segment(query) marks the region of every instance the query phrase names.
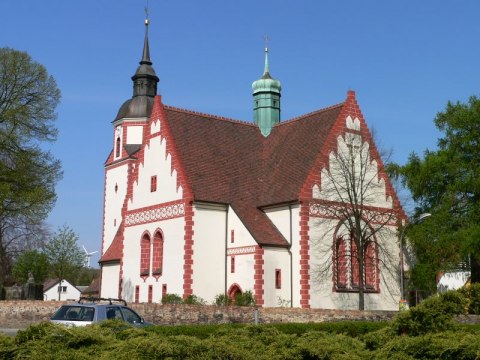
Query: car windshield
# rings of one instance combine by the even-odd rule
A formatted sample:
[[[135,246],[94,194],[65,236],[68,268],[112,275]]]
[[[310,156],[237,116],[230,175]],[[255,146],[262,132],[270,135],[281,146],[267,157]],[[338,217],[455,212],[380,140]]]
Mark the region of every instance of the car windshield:
[[[89,322],[93,321],[95,310],[93,307],[80,306],[70,305],[64,305],[52,316],[51,320],[75,321],[84,321]]]

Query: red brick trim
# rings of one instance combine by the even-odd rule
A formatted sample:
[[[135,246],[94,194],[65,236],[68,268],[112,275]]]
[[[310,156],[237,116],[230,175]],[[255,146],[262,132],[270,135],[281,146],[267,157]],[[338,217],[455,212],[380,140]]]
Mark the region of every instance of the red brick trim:
[[[385,170],[383,162],[374,143],[372,136],[368,128],[355,96],[355,91],[348,91],[346,100],[323,146],[317,159],[301,189],[299,196],[300,200],[310,200],[312,197],[312,188],[314,184],[321,185],[320,172],[323,167],[329,168],[329,154],[333,151],[337,151],[337,140],[338,136],[342,135],[346,132],[354,132],[362,135],[363,141],[367,141],[372,145],[370,148],[371,158],[377,161],[379,177],[384,178],[386,189],[386,196],[391,196],[393,203],[393,209],[398,215],[398,219],[405,219],[406,215],[401,205],[397,195]],[[348,129],[346,125],[346,119],[349,115],[353,119],[357,118],[360,123],[360,131]]]
[[[301,203],[300,208],[300,248],[299,252],[300,258],[300,306],[303,308],[310,308],[310,267],[309,260],[310,262],[309,230],[309,208],[308,204]]]
[[[264,305],[264,250],[262,247],[258,246],[254,255],[254,292],[256,303],[256,305],[260,307]]]
[[[193,228],[194,222],[193,218],[194,216],[193,206],[191,202],[185,206],[185,211],[184,242],[184,263],[183,288],[184,292],[183,296],[186,298],[193,293],[192,289],[193,281],[193,245],[194,241],[193,238],[194,232]]]

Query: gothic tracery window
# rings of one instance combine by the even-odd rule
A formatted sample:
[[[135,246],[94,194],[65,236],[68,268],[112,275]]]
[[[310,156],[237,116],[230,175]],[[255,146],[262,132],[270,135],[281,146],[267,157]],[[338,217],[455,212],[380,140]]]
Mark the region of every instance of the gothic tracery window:
[[[334,283],[336,291],[345,291],[354,292],[359,290],[360,284],[359,257],[356,241],[352,235],[347,236],[339,236],[335,239],[333,256],[334,272]],[[376,245],[374,241],[368,241],[363,246],[363,286],[365,291],[375,292],[379,290],[378,274],[378,258],[376,249]]]

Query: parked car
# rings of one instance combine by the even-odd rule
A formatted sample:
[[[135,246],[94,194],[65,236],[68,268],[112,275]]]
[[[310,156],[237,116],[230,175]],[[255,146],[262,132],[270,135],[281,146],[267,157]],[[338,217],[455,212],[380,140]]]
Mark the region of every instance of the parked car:
[[[81,297],[78,302],[62,305],[50,319],[51,322],[71,326],[84,326],[110,319],[119,319],[137,327],[152,325],[151,323],[147,322],[133,310],[127,306],[127,302],[121,299],[90,298]]]

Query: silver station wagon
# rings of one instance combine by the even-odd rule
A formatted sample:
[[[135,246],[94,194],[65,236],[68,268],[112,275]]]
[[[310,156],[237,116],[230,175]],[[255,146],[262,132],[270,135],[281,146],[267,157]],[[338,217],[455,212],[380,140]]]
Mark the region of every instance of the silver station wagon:
[[[78,302],[69,304],[62,305],[49,320],[52,322],[62,324],[69,326],[83,326],[111,319],[119,319],[137,327],[154,325],[146,321],[133,310],[127,306],[126,301],[120,299],[90,298],[81,297]]]

